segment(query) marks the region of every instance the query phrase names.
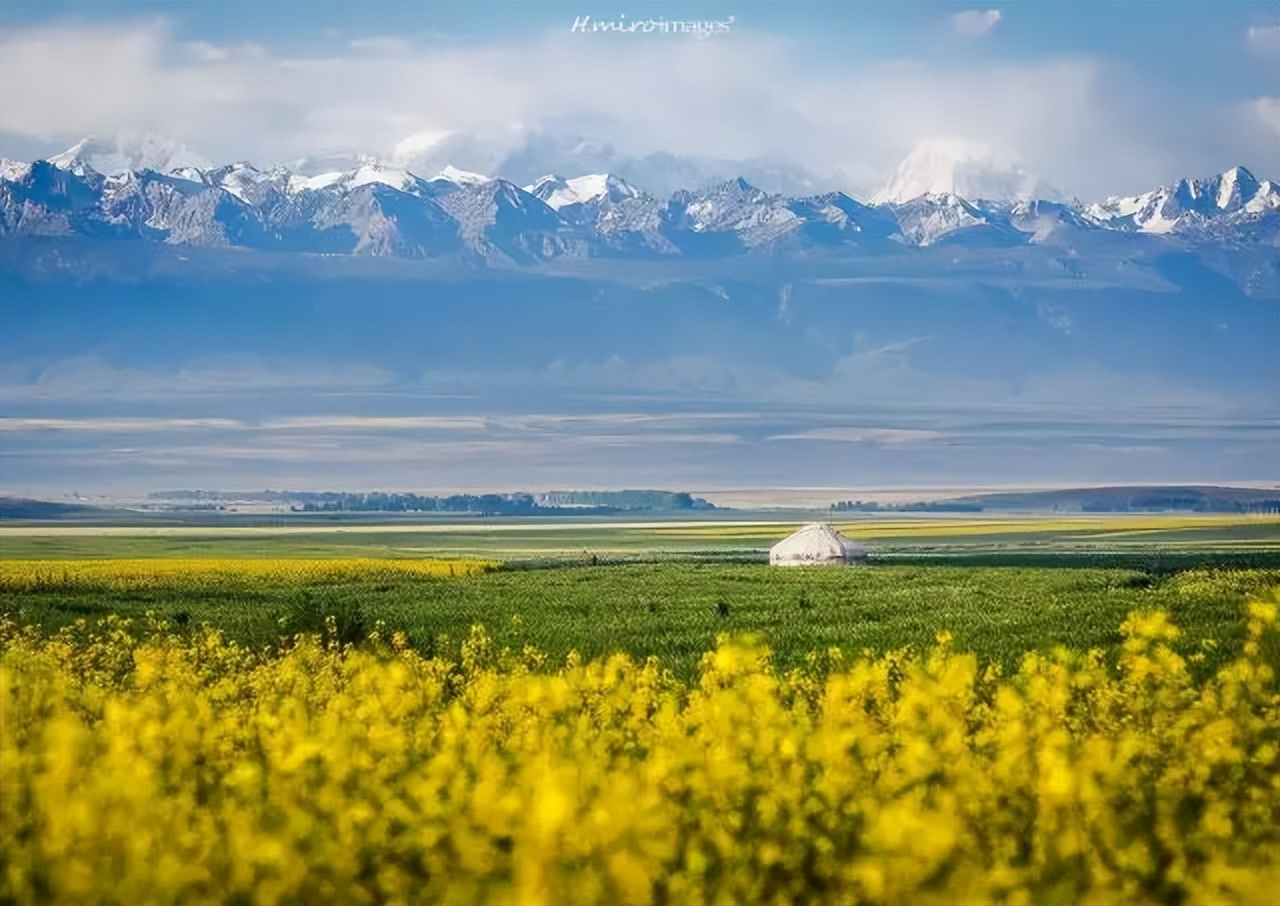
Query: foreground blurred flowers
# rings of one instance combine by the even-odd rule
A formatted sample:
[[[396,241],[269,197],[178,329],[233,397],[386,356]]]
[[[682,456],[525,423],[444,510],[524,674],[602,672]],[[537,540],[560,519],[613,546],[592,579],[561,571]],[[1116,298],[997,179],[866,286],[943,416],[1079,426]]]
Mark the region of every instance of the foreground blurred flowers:
[[[807,669],[780,674],[758,643],[725,640],[705,657],[696,687],[679,686],[658,664],[620,657],[553,668],[534,650],[498,652],[477,627],[457,660],[421,658],[396,634],[353,647],[307,636],[274,653],[237,647],[210,630],[179,636],[157,625],[142,639],[120,620],[50,636],[0,622],[0,903],[824,903],[1275,903],[1280,869],[1280,631],[1275,596],[1252,605],[1243,657],[1200,683],[1170,646],[1177,630],[1158,612],[1128,619],[1117,664],[1096,653],[1029,654],[1017,675],[1005,677],[952,650],[945,636],[930,653],[848,658],[834,650],[813,654]]]

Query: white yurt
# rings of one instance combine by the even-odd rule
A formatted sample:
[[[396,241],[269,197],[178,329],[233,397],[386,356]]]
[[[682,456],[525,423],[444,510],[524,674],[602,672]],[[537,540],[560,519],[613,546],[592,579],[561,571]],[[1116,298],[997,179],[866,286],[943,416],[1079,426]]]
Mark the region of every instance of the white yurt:
[[[827,523],[813,523],[803,527],[770,548],[770,565],[782,566],[836,565],[866,561],[867,551],[863,546],[846,538]]]

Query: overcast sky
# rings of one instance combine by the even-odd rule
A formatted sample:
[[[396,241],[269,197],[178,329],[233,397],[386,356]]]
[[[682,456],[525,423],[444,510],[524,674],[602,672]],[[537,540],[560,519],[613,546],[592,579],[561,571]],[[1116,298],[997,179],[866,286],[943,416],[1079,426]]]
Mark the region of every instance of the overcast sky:
[[[1015,3],[997,7],[950,3],[574,3],[1,3],[0,8],[0,156],[29,158],[58,152],[84,136],[165,135],[212,164],[247,159],[263,167],[309,155],[367,153],[421,170],[445,160],[468,169],[572,164],[574,149],[599,162],[664,153],[701,160],[754,162],[867,196],[921,142],[940,138],[982,143],[1067,193],[1087,198],[1134,193],[1183,176],[1206,176],[1242,163],[1262,178],[1280,178],[1280,14],[1275,3]],[[666,20],[631,31],[591,32],[592,23],[633,23]],[[699,21],[710,34],[671,33],[671,21]]]

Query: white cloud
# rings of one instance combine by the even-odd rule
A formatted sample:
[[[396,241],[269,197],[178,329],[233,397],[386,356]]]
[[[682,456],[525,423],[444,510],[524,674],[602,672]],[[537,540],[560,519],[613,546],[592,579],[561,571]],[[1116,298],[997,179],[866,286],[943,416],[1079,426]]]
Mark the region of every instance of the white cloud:
[[[863,427],[828,427],[787,434],[773,435],[770,440],[789,440],[826,441],[843,443],[893,445],[916,444],[936,442],[946,439],[947,435],[940,432],[929,430]]]
[[[362,55],[380,57],[409,55],[413,50],[412,44],[403,38],[383,37],[352,40],[349,45],[352,50]]]
[[[1275,53],[1280,51],[1280,24],[1266,26],[1252,26],[1247,31],[1247,41],[1254,48]]]
[[[242,428],[243,424],[236,420],[220,418],[169,418],[123,417],[49,418],[0,417],[0,433],[14,433],[40,431],[69,431],[103,433],[135,433],[166,432],[194,429],[213,430],[231,430]]]
[[[310,437],[313,441],[344,438],[355,444],[367,443],[369,433],[384,437],[405,433],[417,435],[420,442],[443,440],[453,443],[466,436],[478,443],[496,443],[520,435],[544,439],[559,437],[601,438],[610,443],[625,443],[640,437],[651,439],[711,438],[720,441],[737,436],[707,429],[719,422],[751,423],[751,413],[709,413],[663,414],[609,412],[577,414],[537,413],[503,414],[366,416],[343,414],[271,417],[254,420],[215,417],[117,416],[42,417],[0,416],[0,433],[13,435],[49,432],[70,432],[90,434],[152,434],[184,431],[247,432],[263,437],[282,432],[291,444]],[[473,440],[480,435],[489,436],[490,440]]]
[[[1239,162],[1273,178],[1280,169],[1274,126],[1220,103],[1175,97],[1163,86],[1142,84],[1133,73],[1080,55],[1027,62],[905,60],[828,62],[814,67],[799,44],[742,28],[725,41],[581,41],[560,32],[475,44],[422,47],[398,38],[366,40],[342,54],[309,56],[255,45],[178,42],[161,19],[106,25],[75,23],[9,28],[0,33],[0,84],[25,87],[0,93],[0,130],[20,143],[45,142],[53,152],[90,133],[113,135],[124,129],[168,135],[215,162],[249,159],[262,166],[313,155],[363,151],[405,163],[452,156],[455,166],[486,172],[547,134],[588,137],[634,159],[661,152],[702,160],[791,162],[839,187],[870,195],[919,142],[945,136],[986,143],[1067,193],[1089,198],[1147,190],[1154,182],[1218,172]],[[957,13],[955,27],[988,30],[999,20],[999,10]]]
[[[447,131],[425,130],[410,135],[396,143],[391,152],[391,161],[399,165],[408,165],[416,160],[437,153],[441,147],[453,134]]]
[[[1252,103],[1252,107],[1264,127],[1280,134],[1280,97],[1263,97],[1257,99]]]
[[[983,11],[974,10],[957,13],[950,16],[950,21],[956,32],[965,37],[980,37],[991,31],[1002,18],[1001,11],[994,9]]]
[[[290,391],[366,391],[388,386],[393,375],[372,365],[360,363],[326,363],[280,360],[268,362],[257,356],[222,356],[193,361],[180,370],[168,373],[114,366],[92,356],[62,360],[32,375],[16,363],[0,369],[0,399],[9,405],[74,401],[191,399],[200,397],[251,396]]]
[[[324,415],[320,416],[295,416],[271,419],[261,423],[259,427],[268,430],[301,431],[345,431],[368,432],[411,431],[444,432],[483,432],[489,424],[484,416],[386,416]]]

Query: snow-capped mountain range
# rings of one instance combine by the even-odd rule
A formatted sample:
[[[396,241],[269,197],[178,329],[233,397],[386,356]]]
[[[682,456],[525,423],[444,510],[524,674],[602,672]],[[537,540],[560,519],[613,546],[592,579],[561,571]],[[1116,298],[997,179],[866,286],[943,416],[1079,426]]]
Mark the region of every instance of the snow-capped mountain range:
[[[820,247],[870,249],[943,244],[1001,246],[1066,242],[1083,231],[1154,234],[1172,241],[1280,245],[1280,186],[1237,167],[1207,179],[1188,179],[1135,196],[1071,205],[1034,193],[1042,187],[1009,170],[999,179],[979,178],[959,167],[942,174],[929,156],[907,161],[872,205],[840,192],[799,198],[765,192],[740,178],[659,198],[613,175],[546,176],[523,188],[507,180],[448,167],[428,178],[371,158],[355,159],[348,168],[308,176],[284,166],[262,171],[245,162],[218,167],[200,166],[175,148],[153,148],[155,159],[104,174],[90,164],[104,153],[83,142],[59,156],[29,163],[0,159],[0,238],[27,236],[146,240],[178,245],[419,258],[457,257],[491,263],[528,263],[560,257],[722,257],[761,248],[794,251]],[[951,148],[948,160],[965,160]]]

